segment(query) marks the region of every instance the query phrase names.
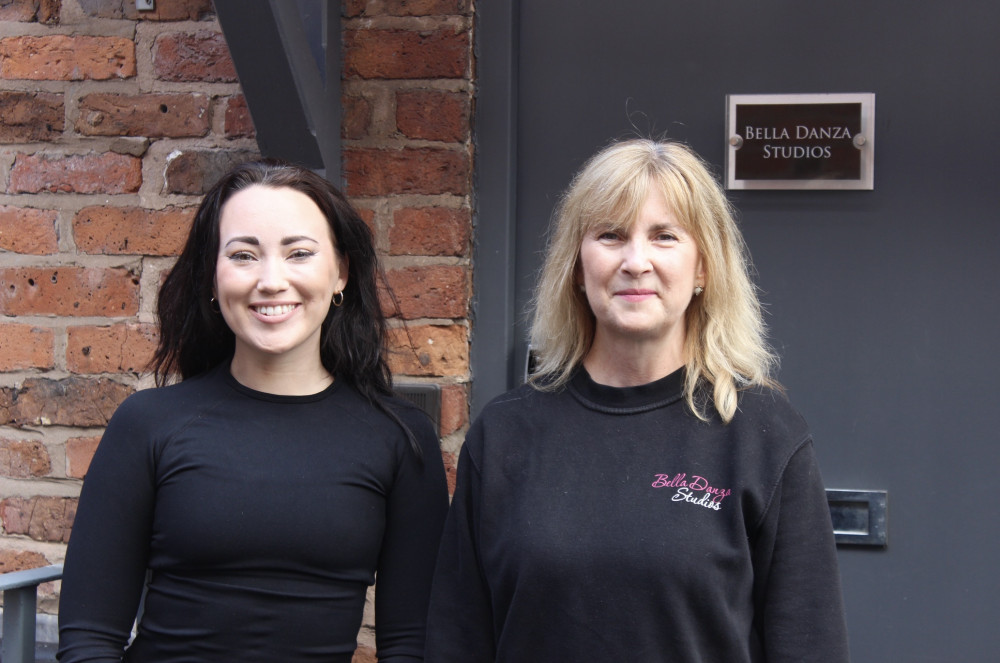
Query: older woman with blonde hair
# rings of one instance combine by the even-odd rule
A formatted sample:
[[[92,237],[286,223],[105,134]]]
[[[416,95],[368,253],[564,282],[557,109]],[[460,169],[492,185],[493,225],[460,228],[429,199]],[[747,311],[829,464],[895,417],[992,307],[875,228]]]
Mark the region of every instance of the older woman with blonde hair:
[[[849,658],[831,522],[809,430],[771,375],[776,361],[768,346],[746,248],[722,190],[698,156],[681,144],[633,139],[613,144],[595,155],[575,177],[560,206],[535,300],[531,339],[540,359],[529,383],[491,402],[473,424],[461,454],[456,492],[446,526],[432,592],[425,660],[431,662],[617,661],[842,662]]]

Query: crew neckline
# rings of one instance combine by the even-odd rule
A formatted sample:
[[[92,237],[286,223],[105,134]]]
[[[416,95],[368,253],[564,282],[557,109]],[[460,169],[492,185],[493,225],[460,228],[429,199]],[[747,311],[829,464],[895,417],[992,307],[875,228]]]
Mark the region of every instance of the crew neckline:
[[[682,399],[686,372],[684,366],[665,377],[646,384],[628,387],[615,387],[596,383],[584,367],[579,365],[571,378],[568,387],[575,398],[588,408],[608,413],[629,414],[651,410],[669,405]]]
[[[297,395],[274,394],[257,390],[240,383],[231,373],[228,362],[222,364],[218,369],[221,373],[225,382],[236,391],[251,398],[258,400],[277,403],[309,403],[322,400],[331,394],[339,387],[341,380],[335,376],[333,381],[322,390],[313,394]]]

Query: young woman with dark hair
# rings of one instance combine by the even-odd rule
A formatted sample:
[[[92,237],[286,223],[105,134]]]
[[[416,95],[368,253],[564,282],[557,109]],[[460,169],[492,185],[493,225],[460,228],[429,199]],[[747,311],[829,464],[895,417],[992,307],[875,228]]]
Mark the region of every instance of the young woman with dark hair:
[[[377,288],[381,273],[368,227],[336,188],[307,169],[267,160],[236,166],[209,191],[196,214],[186,246],[161,288],[158,306],[161,334],[152,367],[159,388],[140,392],[127,399],[112,418],[88,472],[66,558],[60,608],[60,661],[351,661],[368,588],[377,576],[376,637],[380,662],[421,661],[430,578],[448,499],[435,429],[420,411],[393,396],[386,356],[386,325]],[[133,641],[129,637],[137,612],[142,612]]]

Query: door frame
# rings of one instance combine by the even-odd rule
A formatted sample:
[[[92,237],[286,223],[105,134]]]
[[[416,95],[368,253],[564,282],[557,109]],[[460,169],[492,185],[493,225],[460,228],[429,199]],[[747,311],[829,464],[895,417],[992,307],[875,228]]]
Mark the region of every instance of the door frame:
[[[472,336],[470,353],[472,377],[470,406],[473,418],[489,400],[518,384],[519,376],[515,364],[516,318],[515,291],[516,177],[517,151],[517,48],[519,0],[491,0],[476,6],[477,99],[475,121],[476,146],[475,165],[475,200],[473,265],[474,294],[472,302]]]

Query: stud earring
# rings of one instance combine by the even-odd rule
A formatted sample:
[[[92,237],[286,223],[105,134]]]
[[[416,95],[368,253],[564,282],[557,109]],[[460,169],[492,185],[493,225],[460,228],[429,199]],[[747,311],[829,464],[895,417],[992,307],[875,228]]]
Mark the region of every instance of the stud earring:
[[[696,286],[694,289],[694,294],[696,297],[701,295],[704,291],[704,288],[701,286]]]

